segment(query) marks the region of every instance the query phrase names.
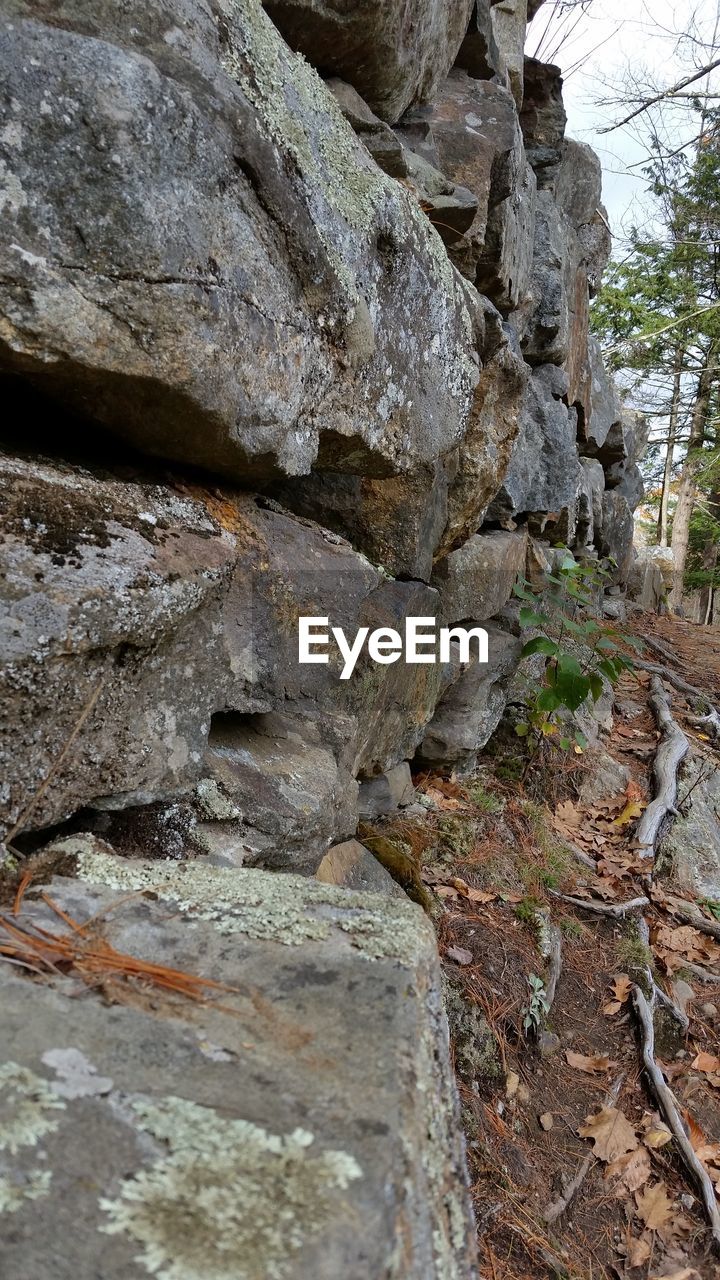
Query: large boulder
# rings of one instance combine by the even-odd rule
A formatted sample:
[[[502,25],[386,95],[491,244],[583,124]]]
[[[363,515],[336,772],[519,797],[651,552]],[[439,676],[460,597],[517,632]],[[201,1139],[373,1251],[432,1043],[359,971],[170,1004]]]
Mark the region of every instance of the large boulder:
[[[76,840],[80,880],[55,878],[47,888],[58,908],[80,921],[101,915],[105,944],[161,972],[182,971],[196,987],[200,1000],[147,985],[142,989],[117,976],[86,986],[59,976],[38,984],[5,964],[0,975],[0,1102],[10,1138],[3,1150],[3,1207],[11,1213],[0,1244],[2,1274],[56,1280],[95,1276],[116,1280],[143,1275],[355,1280],[394,1275],[409,1280],[473,1280],[476,1252],[434,933],[420,908],[406,899],[350,890],[289,876],[115,858]],[[26,898],[22,921],[70,934],[50,908]]]
[[[255,0],[185,0],[171,12],[162,0],[83,6],[64,0],[53,7],[51,23],[43,0],[11,0],[0,38],[0,63],[6,90],[0,123],[0,158],[9,194],[0,210],[0,370],[19,374],[86,419],[150,453],[211,469],[242,480],[308,472],[312,466],[380,475],[428,463],[460,442],[479,373],[474,331],[477,296],[452,270],[439,237],[409,192],[378,169],[314,71],[288,48]],[[448,7],[432,4],[431,13],[447,24]],[[431,22],[423,37],[435,41],[438,27]]]
[[[406,114],[396,131],[405,143],[460,187],[474,193],[478,209],[466,233],[445,237],[450,257],[459,269],[505,311],[516,307],[529,285],[532,252],[535,184],[526,161],[516,105],[509,91],[496,83],[477,80],[460,70],[455,70],[439,88],[431,105]]]
[[[432,583],[440,593],[441,617],[444,623],[451,624],[465,620],[482,621],[498,614],[510,597],[518,574],[524,570],[527,546],[527,534],[525,530],[516,532],[489,531],[474,535],[437,564]]]
[[[596,548],[602,556],[610,557],[617,563],[612,575],[614,582],[625,581],[632,562],[634,525],[633,510],[625,496],[616,489],[608,489],[603,496],[602,509],[602,527],[600,536],[596,538]]]
[[[571,541],[574,532],[577,498],[583,476],[576,448],[576,417],[563,401],[567,391],[567,377],[557,366],[545,365],[533,371],[523,403],[518,437],[503,484],[488,511],[488,518],[505,524],[519,516],[536,513],[544,524],[548,519],[551,525],[564,518],[563,534]]]
[[[3,688],[0,757],[2,761],[2,819],[5,831],[19,819],[29,828],[47,826],[108,792],[149,801],[180,789],[197,775],[216,701],[223,649],[217,626],[237,556],[233,534],[223,530],[199,501],[167,486],[124,482],[77,468],[4,456],[0,461],[2,576],[0,580],[0,668]],[[247,692],[243,709],[254,709]]]
[[[353,795],[349,777],[390,766],[412,755],[445,682],[441,665],[375,665],[365,651],[351,680],[339,680],[342,661],[334,647],[325,666],[298,663],[298,617],[325,616],[352,640],[360,626],[404,628],[404,617],[437,614],[439,594],[419,582],[393,582],[338,537],[261,499],[184,484],[177,488],[143,479],[123,480],[100,471],[5,456],[0,461],[3,512],[0,521],[4,574],[0,582],[0,660],[3,688],[0,746],[3,770],[2,819],[6,832],[18,822],[30,829],[46,827],[89,805],[118,810],[189,795],[202,774],[208,742],[229,712],[251,720],[233,726],[247,763],[246,780],[270,773],[262,716],[275,709],[292,718],[290,734],[306,735],[294,754],[307,754],[308,779],[286,740],[275,786],[287,790],[288,812],[277,797],[258,815],[245,799],[236,801],[249,825],[291,852],[303,841],[316,865],[331,839],[348,834]],[[314,825],[302,818],[304,787],[323,797]],[[269,825],[272,809],[283,817],[282,831]],[[310,750],[314,733],[323,739]]]
[[[593,547],[601,534],[603,517],[603,499],[605,487],[605,476],[601,465],[597,460],[584,458],[580,460],[582,472],[578,497],[577,522],[573,547],[580,549]]]
[[[482,356],[481,374],[473,399],[468,426],[459,448],[439,458],[434,464],[393,477],[358,477],[328,472],[287,480],[273,487],[271,492],[292,510],[317,520],[347,538],[376,564],[395,575],[429,581],[434,561],[476,532],[503,477],[518,430],[519,409],[529,372],[519,353],[517,341],[511,327],[502,325],[500,315],[488,301],[483,299],[482,323],[478,325],[476,344]]]
[[[524,58],[524,94],[520,116],[521,124],[529,159],[537,175],[539,188],[553,185],[563,158],[563,144],[567,119],[562,96],[562,79],[560,67],[531,58]]]
[[[468,27],[474,0],[408,0],[367,0],[363,3],[338,4],[332,0],[262,0],[268,13],[291,47],[301,52],[314,66],[350,82],[379,116],[394,123],[411,104],[431,100],[437,85],[451,67]]]
[[[506,705],[510,680],[516,668],[522,645],[521,641],[493,623],[487,624],[489,662],[485,664],[474,661],[466,666],[461,666],[456,652],[454,668],[455,679],[440,701],[418,751],[418,760],[433,767],[451,765],[463,772],[470,771],[476,762],[478,753],[487,743],[498,725]]]
[[[615,385],[605,366],[598,340],[591,336],[588,344],[589,352],[591,380],[590,385],[590,412],[582,425],[583,451],[602,459],[608,455],[603,450],[611,429],[620,427],[621,409]],[[617,454],[616,449],[608,461],[615,461]]]
[[[476,391],[468,428],[459,449],[457,473],[449,489],[447,523],[438,551],[438,557],[457,546],[478,530],[519,447],[518,441],[524,429],[523,408],[527,401],[530,370],[521,357],[516,334],[510,325],[499,326],[497,313],[493,313],[486,331],[484,350],[488,352]]]

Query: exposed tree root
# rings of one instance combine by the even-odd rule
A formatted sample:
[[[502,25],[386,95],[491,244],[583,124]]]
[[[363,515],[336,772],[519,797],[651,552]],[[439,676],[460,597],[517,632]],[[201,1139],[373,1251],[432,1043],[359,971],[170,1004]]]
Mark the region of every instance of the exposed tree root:
[[[659,678],[655,676],[651,682],[650,706],[661,734],[653,766],[653,775],[655,786],[655,796],[644,812],[637,826],[635,838],[641,858],[653,858],[660,827],[665,816],[676,812],[678,766],[689,750],[688,739],[672,716],[669,699]]]
[[[574,1177],[566,1187],[562,1196],[548,1206],[542,1213],[543,1221],[548,1224],[553,1224],[565,1212],[573,1198],[584,1182],[591,1167],[595,1161],[595,1156],[591,1153],[583,1161]],[[616,1080],[603,1100],[602,1106],[606,1108],[616,1105],[624,1078],[624,1073]]]
[[[689,1018],[656,982],[650,965],[644,967],[643,972],[648,991],[651,995],[652,1001],[661,1004],[676,1023],[684,1036],[689,1028]],[[643,916],[637,923],[638,936],[649,954],[651,953],[649,925]]]
[[[632,911],[639,910],[649,905],[650,899],[644,895],[623,903],[611,904],[558,893],[554,893],[555,896],[575,907],[597,914],[615,919],[622,919]]]
[[[643,1064],[665,1119],[674,1136],[683,1161],[699,1187],[716,1247],[720,1248],[720,1218],[714,1188],[707,1171],[694,1151],[686,1133],[675,1097],[665,1081],[654,1057],[654,1026],[652,1009],[638,985],[633,988],[633,1000],[641,1030]]]
[[[545,942],[543,954],[548,966],[545,988],[548,1013],[553,1004],[562,968],[562,936],[559,928],[551,923],[545,913],[539,913],[542,920]]]
[[[633,656],[633,665],[665,680],[679,692],[699,700],[709,708],[708,722],[716,722],[720,730],[720,716],[708,697],[703,691],[692,685],[679,676],[667,666],[649,662]]]
[[[701,981],[709,984],[720,985],[720,973],[714,973],[688,960],[683,960],[682,968],[686,969]]]
[[[698,912],[689,904],[686,910],[674,900],[672,908],[672,913],[680,919],[696,928],[700,931],[720,941],[720,922],[714,922],[709,920]]]

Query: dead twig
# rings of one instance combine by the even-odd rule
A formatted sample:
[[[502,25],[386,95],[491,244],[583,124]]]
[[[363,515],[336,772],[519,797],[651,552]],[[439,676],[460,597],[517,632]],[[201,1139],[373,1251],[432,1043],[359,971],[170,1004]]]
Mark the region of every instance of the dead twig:
[[[661,734],[653,766],[653,775],[655,786],[655,796],[643,813],[636,830],[635,838],[640,858],[653,858],[660,827],[667,814],[676,814],[677,784],[678,766],[689,750],[688,739],[672,716],[669,699],[659,678],[655,675],[651,682],[649,703]]]
[[[564,1193],[544,1210],[541,1216],[544,1222],[551,1225],[566,1211],[575,1195],[582,1185],[590,1169],[595,1162],[595,1157],[591,1152],[583,1161],[574,1177],[566,1187]],[[603,1100],[602,1106],[606,1108],[616,1105],[625,1076],[623,1072],[616,1080]]]
[[[633,989],[633,1000],[641,1031],[643,1065],[665,1119],[674,1136],[682,1159],[699,1188],[716,1247],[720,1247],[720,1218],[714,1188],[707,1171],[693,1149],[685,1130],[676,1099],[665,1081],[654,1055],[654,1026],[652,1010],[639,986],[635,985]]]

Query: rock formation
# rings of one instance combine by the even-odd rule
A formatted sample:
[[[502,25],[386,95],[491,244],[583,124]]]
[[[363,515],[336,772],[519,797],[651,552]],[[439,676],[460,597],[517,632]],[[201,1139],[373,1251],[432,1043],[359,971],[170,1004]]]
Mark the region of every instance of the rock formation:
[[[29,851],[60,837],[114,850],[77,871],[94,889],[58,885],[61,901],[105,905],[109,888],[158,887],[143,858],[158,857],[226,876],[256,905],[279,879],[248,867],[334,878],[327,850],[355,837],[359,816],[398,803],[411,761],[470,768],[501,718],[520,647],[503,610],[526,558],[561,540],[579,557],[612,557],[618,582],[629,571],[643,426],[622,410],[588,330],[588,310],[610,248],[596,156],[566,137],[559,68],[523,59],[526,0],[333,4],[320,0],[99,0],[3,0],[0,36],[0,373],[6,408],[2,448],[0,822],[9,846]],[[208,1108],[208,1143],[237,1071],[252,1073],[257,1097],[234,1123],[254,1122],[259,1165],[286,1140],[291,1170],[306,1126],[320,1137],[303,1167],[320,1226],[346,1196],[365,1218],[336,1231],[323,1261],[297,1226],[298,1248],[278,1262],[274,1239],[254,1240],[260,1276],[468,1278],[473,1267],[432,946],[419,907],[379,892],[347,899],[349,911],[407,926],[408,955],[385,950],[362,999],[377,987],[388,1041],[424,1058],[388,1084],[364,1072],[362,1017],[358,1022],[357,1091],[390,1088],[372,1123],[392,1128],[424,1072],[444,1153],[428,1175],[417,1116],[385,1143],[362,1110],[339,1121],[340,1063],[321,1085],[312,1070],[276,1113],[257,1082],[264,1071],[286,1082],[290,1058],[222,1068],[206,1087],[179,1066],[195,1033],[172,1025],[183,1054],[158,1058],[159,1088],[176,1101],[127,1103],[126,1093],[153,1094],[155,1067],[135,1086],[98,1050],[103,1010],[72,1041],[121,1091],[103,1110],[108,1143],[120,1129],[131,1154],[100,1180],[114,1231],[130,1233],[106,1272],[119,1277],[140,1240],[153,1269],[176,1280],[196,1275],[194,1255],[174,1258],[150,1235],[115,1185],[180,1117],[192,1128]],[[379,665],[362,656],[351,682],[339,681],[339,664],[297,665],[297,618],[327,616],[336,627],[401,627],[408,616],[490,625],[491,664]],[[333,1005],[366,979],[339,919],[306,937],[301,962],[280,954],[281,907],[271,931],[258,934],[232,915],[269,1009],[290,985],[303,990],[302,1016],[322,1062],[325,1014],[304,983],[337,983]],[[0,1080],[18,1096],[49,1074],[29,1039]],[[225,946],[224,915],[208,914],[199,933],[179,925],[168,954]],[[343,889],[291,881],[287,898],[338,911]],[[61,1006],[45,992],[37,1006],[67,1048]],[[386,986],[385,968],[417,993],[410,1010]],[[10,1023],[28,998],[22,976],[9,982]],[[154,904],[142,909],[142,931],[156,940],[163,913]],[[237,961],[223,952],[216,968],[222,982],[240,981]],[[69,1265],[74,1275],[97,1267],[91,1241]],[[411,1177],[428,1221],[400,1194]],[[39,1243],[34,1276],[57,1277]],[[166,1175],[156,1164],[142,1176],[159,1193]],[[35,1185],[24,1164],[14,1176],[29,1198]],[[137,1013],[128,1043],[151,1034]],[[333,1118],[319,1118],[324,1087]]]

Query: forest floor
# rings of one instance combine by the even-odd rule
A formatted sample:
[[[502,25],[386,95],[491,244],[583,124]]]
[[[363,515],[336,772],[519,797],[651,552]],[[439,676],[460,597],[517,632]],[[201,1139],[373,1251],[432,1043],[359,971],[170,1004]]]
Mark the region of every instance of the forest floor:
[[[650,674],[638,671],[624,675],[615,695],[614,727],[597,747],[577,756],[556,750],[528,769],[515,744],[497,735],[479,773],[466,780],[430,773],[416,779],[427,813],[386,822],[382,831],[409,844],[422,866],[422,878],[443,903],[437,925],[446,976],[452,1045],[467,1140],[483,1280],[525,1280],[529,1277],[702,1280],[720,1276],[720,1261],[700,1192],[680,1154],[644,1070],[634,987],[656,983],[688,1017],[686,1029],[668,1017],[656,1038],[655,1059],[675,1096],[690,1141],[720,1199],[720,911],[651,873],[633,843],[634,826],[652,794],[652,765],[659,736],[647,700]],[[720,702],[720,631],[666,618],[642,617],[627,630],[665,645],[674,663],[647,649],[643,657],[667,666]],[[674,716],[696,750],[719,763],[718,749],[693,721],[691,702],[667,684]],[[561,893],[609,908],[649,893],[648,905],[615,919],[565,901]],[[554,998],[547,1013],[540,1002],[551,984],[552,954],[561,965]],[[630,771],[625,786],[612,788],[613,760]],[[710,932],[688,925],[680,911],[698,910]],[[571,1196],[568,1187],[581,1171],[585,1177]],[[692,963],[707,971],[703,981],[687,967]]]

